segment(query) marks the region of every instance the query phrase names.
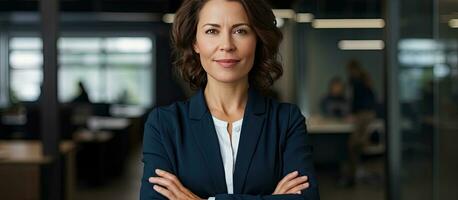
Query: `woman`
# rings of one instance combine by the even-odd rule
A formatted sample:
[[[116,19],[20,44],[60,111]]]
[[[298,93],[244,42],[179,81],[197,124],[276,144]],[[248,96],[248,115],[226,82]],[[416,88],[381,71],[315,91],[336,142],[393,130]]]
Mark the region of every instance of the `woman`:
[[[363,149],[369,144],[369,135],[367,131],[369,125],[372,123],[376,116],[376,98],[373,90],[371,78],[361,65],[357,60],[351,60],[347,65],[347,70],[349,77],[349,84],[351,87],[352,98],[351,99],[351,110],[355,128],[348,141],[348,163],[340,182],[341,185],[346,186],[354,186],[356,176],[360,163],[360,159]]]
[[[175,103],[167,107],[156,108],[150,114],[145,126],[143,153],[144,171],[140,199],[247,199],[319,199],[317,184],[311,158],[311,148],[308,144],[304,118],[297,107],[289,104],[282,104],[261,95],[258,91],[265,91],[282,73],[282,69],[276,58],[282,35],[275,25],[275,18],[270,7],[262,0],[241,0],[237,1],[217,0],[186,0],[176,14],[172,32],[172,37],[176,58],[176,65],[181,75],[194,88],[199,89],[197,93],[187,101]]]

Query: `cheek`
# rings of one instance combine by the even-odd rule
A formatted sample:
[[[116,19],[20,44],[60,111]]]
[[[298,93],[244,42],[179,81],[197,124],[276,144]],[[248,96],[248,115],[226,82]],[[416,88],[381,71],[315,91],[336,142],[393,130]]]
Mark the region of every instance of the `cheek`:
[[[213,52],[214,51],[216,42],[215,42],[208,38],[199,38],[198,36],[196,43],[197,48],[198,46],[199,52],[201,59],[205,59],[205,58],[210,56]]]
[[[250,39],[245,41],[241,44],[242,49],[241,47],[241,49],[245,55],[252,57],[254,57],[256,49],[256,40],[254,39]]]
[[[249,42],[251,43],[246,43],[242,49],[244,50],[243,53],[248,59],[249,62],[254,62],[256,51],[256,42]]]

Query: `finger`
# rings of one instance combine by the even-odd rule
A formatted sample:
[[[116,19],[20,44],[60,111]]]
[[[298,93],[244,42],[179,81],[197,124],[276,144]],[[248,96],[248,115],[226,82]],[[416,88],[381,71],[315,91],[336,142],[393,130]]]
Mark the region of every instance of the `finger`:
[[[175,183],[178,187],[182,188],[183,187],[181,183],[177,177],[173,174],[166,171],[160,169],[156,169],[155,172],[160,176],[164,178],[166,178],[170,180]]]
[[[182,193],[180,189],[176,186],[174,182],[166,178],[158,177],[150,177],[149,180],[151,183],[159,185],[166,188],[175,195]]]
[[[173,191],[176,197],[180,197],[184,195],[188,195],[193,192],[191,192],[181,184],[180,180],[173,174],[164,170],[158,169],[155,170],[155,171],[157,175],[170,181],[173,185],[173,187],[171,189],[172,193]]]
[[[173,193],[165,188],[158,185],[154,185],[153,188],[156,191],[167,198],[168,199],[175,199],[175,197]]]
[[[310,185],[307,181],[306,183],[303,183],[296,186],[286,192],[288,194],[301,194],[301,190],[302,190],[306,189],[310,187]]]
[[[173,193],[174,192],[176,193],[174,194],[189,193],[190,193],[190,191],[182,185],[178,178],[175,175],[164,170],[158,169],[155,170],[155,171],[159,176],[171,181],[176,187],[176,191],[174,187]]]
[[[290,180],[284,183],[280,186],[279,185],[278,190],[276,189],[277,192],[281,194],[284,194],[292,188],[295,187],[295,186],[305,182],[309,179],[308,178],[307,176],[300,176],[302,177],[297,177]]]
[[[280,181],[278,185],[283,185],[285,183],[298,176],[298,172],[297,171],[293,171],[295,172],[292,172],[288,174]]]
[[[300,176],[302,177],[293,178],[295,179],[288,181],[290,182],[285,183],[283,187],[285,188],[285,191],[287,191],[296,186],[304,183],[307,182],[308,178],[307,176]]]
[[[288,174],[278,183],[274,193],[282,193],[286,191],[286,190],[283,189],[284,184],[290,180],[298,176],[298,171],[293,171],[295,172],[292,172]]]

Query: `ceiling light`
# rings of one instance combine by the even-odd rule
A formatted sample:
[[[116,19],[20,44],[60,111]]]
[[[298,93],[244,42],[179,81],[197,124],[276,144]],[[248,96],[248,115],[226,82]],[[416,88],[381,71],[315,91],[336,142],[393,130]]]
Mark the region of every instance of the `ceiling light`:
[[[296,14],[294,10],[290,9],[273,9],[273,12],[276,18],[293,19],[295,18]]]
[[[338,45],[339,49],[344,50],[380,50],[384,49],[385,44],[384,43],[382,40],[342,40],[338,42]]]
[[[313,18],[314,18],[313,14],[309,13],[297,13],[296,16],[296,21],[299,23],[308,23],[312,22]]]
[[[458,28],[458,19],[450,19],[448,24],[450,24],[448,25],[452,28]]]
[[[312,26],[315,28],[383,28],[385,25],[385,21],[382,19],[316,19],[312,22]]]
[[[277,28],[281,28],[284,24],[284,19],[282,18],[276,18],[276,26]]]
[[[164,21],[162,22],[168,23],[172,23],[174,22],[175,14],[169,13],[165,14],[164,13],[162,20]]]

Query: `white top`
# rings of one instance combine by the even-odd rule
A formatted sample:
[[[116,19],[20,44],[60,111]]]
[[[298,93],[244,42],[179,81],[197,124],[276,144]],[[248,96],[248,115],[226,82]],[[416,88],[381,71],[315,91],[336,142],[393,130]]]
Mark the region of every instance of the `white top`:
[[[231,139],[227,130],[228,122],[218,119],[212,116],[216,131],[220,148],[221,155],[223,163],[228,194],[233,194],[233,175],[237,153],[240,137],[241,130],[242,126],[243,118],[239,120],[232,123],[232,130]],[[209,200],[214,200],[214,197],[210,197]]]

